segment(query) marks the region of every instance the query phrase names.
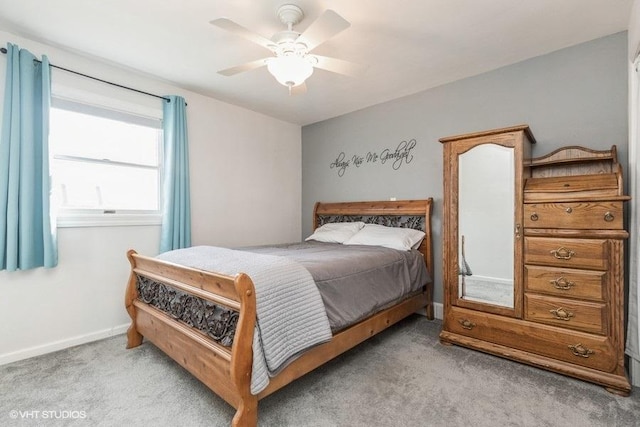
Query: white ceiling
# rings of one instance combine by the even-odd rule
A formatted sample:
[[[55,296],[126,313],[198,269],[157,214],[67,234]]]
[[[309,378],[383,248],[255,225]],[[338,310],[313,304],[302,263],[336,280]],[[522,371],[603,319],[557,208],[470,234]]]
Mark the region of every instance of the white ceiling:
[[[117,63],[163,79],[184,88],[300,125],[313,123],[576,44],[626,30],[633,0],[245,0],[55,0],[0,0],[0,29]],[[307,81],[308,93],[290,97],[286,88],[277,83],[264,67],[230,77],[219,75],[217,71],[267,56],[269,52],[261,47],[209,24],[215,18],[226,17],[268,38],[284,28],[276,16],[277,7],[287,2],[303,8],[305,19],[293,29],[301,32],[326,9],[332,9],[351,23],[351,27],[315,49],[313,53],[369,65],[363,78],[352,78],[317,69]]]

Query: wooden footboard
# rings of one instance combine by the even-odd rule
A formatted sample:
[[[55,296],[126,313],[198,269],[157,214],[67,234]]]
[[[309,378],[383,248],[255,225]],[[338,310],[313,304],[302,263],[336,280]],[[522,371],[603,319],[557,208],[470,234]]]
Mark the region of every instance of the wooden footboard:
[[[132,321],[127,333],[127,349],[141,345],[142,337],[146,338],[186,369],[237,410],[232,426],[252,426],[257,424],[257,397],[250,393],[253,334],[256,316],[256,303],[253,283],[247,275],[241,273],[232,277],[176,265],[139,255],[131,249],[127,254],[131,265],[131,272],[126,293],[125,304]],[[226,347],[216,342],[205,334],[173,318],[169,315],[139,299],[137,284],[140,277],[149,279],[220,306],[236,311],[239,315],[232,346]]]
[[[433,283],[428,284],[417,294],[338,333],[328,342],[312,348],[281,371],[257,397],[250,392],[253,353],[252,349],[253,335],[256,319],[256,303],[254,286],[249,276],[241,273],[233,277],[187,267],[140,255],[131,249],[127,255],[132,268],[125,297],[125,305],[132,322],[127,334],[127,348],[139,347],[144,336],[237,410],[232,422],[232,426],[257,426],[257,401],[270,394],[420,309],[426,309],[427,318],[433,319],[432,297]],[[433,274],[433,256],[430,219],[431,215],[432,199],[418,201],[337,203],[315,205],[314,224],[318,215],[422,215],[426,236],[420,250],[430,273]],[[232,313],[237,322],[231,344],[224,346],[225,341],[218,342],[211,334],[194,327],[190,323],[209,323],[208,319],[184,320],[184,307],[162,311],[141,290],[146,282],[158,285],[155,295],[161,297],[167,292],[177,293],[191,305],[198,304]]]

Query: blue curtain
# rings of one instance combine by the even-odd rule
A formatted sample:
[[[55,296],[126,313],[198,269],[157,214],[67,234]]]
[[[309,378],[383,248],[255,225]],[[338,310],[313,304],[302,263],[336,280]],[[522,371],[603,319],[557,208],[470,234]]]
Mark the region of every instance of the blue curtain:
[[[189,163],[187,129],[186,112],[186,101],[180,96],[167,96],[168,101],[164,101],[163,114],[164,148],[163,195],[162,223],[160,247],[160,252],[183,248],[191,246],[190,198],[189,181]]]
[[[50,183],[48,142],[51,95],[50,67],[46,55],[39,63],[33,54],[12,44],[8,44],[2,128],[0,139],[0,270],[16,271],[42,267],[50,268],[58,265],[55,218],[50,214]]]

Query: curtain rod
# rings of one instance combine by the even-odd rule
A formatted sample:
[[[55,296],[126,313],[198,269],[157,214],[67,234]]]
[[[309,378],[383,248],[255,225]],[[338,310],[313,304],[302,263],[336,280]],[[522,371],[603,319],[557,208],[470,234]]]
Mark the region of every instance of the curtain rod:
[[[167,102],[171,102],[170,98],[143,91],[133,88],[105,80],[85,74],[72,70],[51,64],[48,65],[53,68],[59,69],[70,73],[94,80],[107,84],[139,93],[158,98],[166,100]],[[8,49],[2,47],[0,50],[1,53],[6,54]],[[34,61],[41,63],[41,60],[34,59]]]

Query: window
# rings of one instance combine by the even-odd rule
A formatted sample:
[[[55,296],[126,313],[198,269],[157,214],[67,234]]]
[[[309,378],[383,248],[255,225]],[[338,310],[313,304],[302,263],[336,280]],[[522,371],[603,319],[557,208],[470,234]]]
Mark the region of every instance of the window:
[[[159,217],[161,203],[160,192],[162,154],[161,149],[162,133],[160,120],[146,118],[127,113],[91,106],[54,98],[50,114],[50,130],[49,143],[51,158],[51,169],[55,204],[58,208],[59,226],[98,225],[108,225],[130,221],[148,223],[150,216]]]

